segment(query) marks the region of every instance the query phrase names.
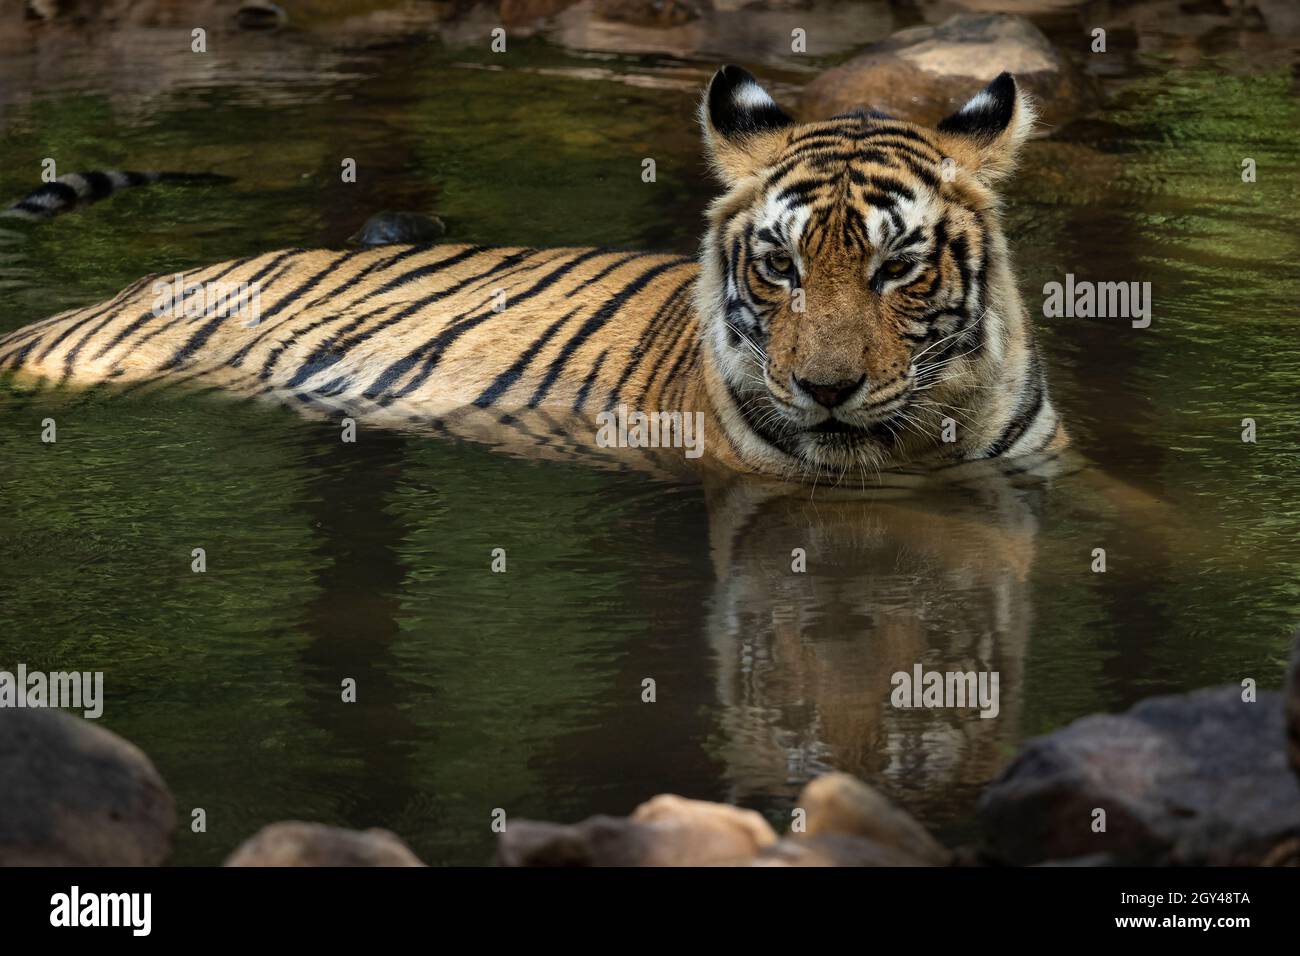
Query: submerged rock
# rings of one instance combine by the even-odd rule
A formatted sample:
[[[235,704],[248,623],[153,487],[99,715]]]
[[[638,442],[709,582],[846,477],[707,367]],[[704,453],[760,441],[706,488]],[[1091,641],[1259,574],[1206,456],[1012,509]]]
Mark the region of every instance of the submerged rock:
[[[864,838],[885,853],[916,861],[907,865],[947,865],[953,856],[913,817],[869,785],[847,774],[831,773],[813,780],[805,786],[797,804],[806,811],[806,832],[808,837],[835,834]],[[869,865],[897,865],[893,864],[864,864]]]
[[[385,210],[370,217],[356,234],[349,238],[349,242],[364,246],[376,246],[392,244],[415,244],[435,241],[445,234],[446,228],[440,219],[410,212],[397,212]]]
[[[276,30],[288,23],[288,15],[283,8],[266,0],[243,0],[236,12],[236,21],[239,27],[250,30]]]
[[[1026,864],[1103,854],[1121,864],[1160,865],[1253,865],[1269,859],[1300,834],[1300,786],[1287,764],[1284,741],[1284,709],[1281,694],[1261,691],[1256,702],[1243,702],[1238,685],[1149,699],[1121,715],[1091,715],[1053,734],[1030,741],[1020,756],[984,791],[977,806],[992,856],[1007,863]],[[1094,832],[1097,810],[1105,810],[1105,832]]]
[[[0,866],[153,866],[162,864],[169,855],[176,821],[174,801],[158,771],[145,754],[126,740],[81,718],[46,708],[6,709],[0,712]]]
[[[959,14],[936,26],[921,26],[900,31],[845,63],[826,72],[805,87],[800,105],[804,120],[822,119],[861,107],[874,108],[906,120],[932,125],[956,110],[998,74],[1006,70],[1014,74],[1019,85],[1037,98],[1045,123],[1058,124],[1080,112],[1093,99],[1093,85],[1056,50],[1044,34],[1025,18],[1004,14]]]
[[[750,864],[764,848],[776,842],[775,832],[758,813],[720,804],[686,799],[673,795],[661,795],[639,806],[629,818],[595,816],[572,826],[523,820],[510,822],[498,841],[497,863],[504,866],[694,866]]]
[[[416,867],[424,865],[398,837],[389,831],[377,828],[360,831],[302,822],[286,821],[271,824],[263,828],[238,847],[224,863],[229,867]]]

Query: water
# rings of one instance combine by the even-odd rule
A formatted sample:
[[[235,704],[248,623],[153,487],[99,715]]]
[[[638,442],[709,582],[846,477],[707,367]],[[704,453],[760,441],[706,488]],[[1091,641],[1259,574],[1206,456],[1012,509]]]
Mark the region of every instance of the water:
[[[1118,320],[1040,320],[1058,404],[1092,469],[1045,487],[1029,481],[876,503],[809,489],[669,483],[415,436],[367,432],[355,446],[289,410],[173,392],[111,400],[0,384],[0,667],[105,670],[105,725],[140,745],[159,766],[181,808],[175,862],[215,863],[262,824],[284,818],[393,829],[430,863],[482,863],[492,856],[491,812],[564,821],[622,812],[659,791],[744,802],[784,829],[803,781],[842,768],[877,783],[952,842],[971,838],[973,798],[1022,741],[1092,711],[1122,709],[1142,697],[1251,678],[1275,688],[1300,606],[1297,241],[1294,49],[1213,34],[1195,44],[1143,27],[1137,53],[1116,53],[1110,110],[1031,147],[1009,193],[1009,227],[1028,303],[1062,277],[1152,282],[1155,320],[1145,331]],[[195,61],[181,27],[52,36],[0,67],[0,197],[33,188],[46,155],[64,172],[103,166],[224,171],[241,177],[232,187],[150,187],[0,239],[0,331],[109,295],[136,278],[287,246],[338,245],[381,207],[437,213],[454,241],[543,245],[598,244],[691,252],[711,190],[689,117],[712,56],[574,54],[540,37],[518,42],[504,71],[466,26],[441,41],[323,29],[269,36],[216,33],[210,60]],[[890,674],[913,667],[999,670],[999,718],[889,707]],[[798,79],[798,66],[775,59],[776,86]],[[658,183],[640,182],[640,158],[657,158]],[[42,418],[57,419],[58,444],[39,442]],[[339,183],[342,158],[357,159],[358,183]],[[508,573],[490,574],[491,549],[507,549]],[[1257,160],[1259,182],[1240,182],[1241,157]],[[791,549],[808,551],[807,574],[790,573]],[[206,548],[208,573],[190,572],[192,548]],[[186,826],[194,807],[207,810],[206,835]],[[1095,547],[1107,549],[1107,574],[1089,571]],[[1244,417],[1256,419],[1258,443],[1240,441]],[[340,702],[343,679],[357,681],[357,703]],[[657,703],[642,702],[643,679],[656,681]],[[891,27],[876,7],[865,32]]]

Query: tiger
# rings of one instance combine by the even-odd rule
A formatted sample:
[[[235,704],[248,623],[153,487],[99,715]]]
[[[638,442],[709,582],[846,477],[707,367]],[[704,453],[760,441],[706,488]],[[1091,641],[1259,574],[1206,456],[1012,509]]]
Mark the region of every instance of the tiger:
[[[1068,444],[1015,280],[996,191],[1035,125],[1035,106],[1004,72],[933,129],[866,108],[814,122],[797,123],[749,71],[729,65],[714,73],[697,109],[707,160],[723,189],[708,209],[698,257],[596,248],[487,247],[470,244],[428,244],[339,251],[292,249],[263,253],[177,275],[143,277],[106,302],[34,323],[0,339],[0,370],[59,384],[103,385],[165,381],[248,395],[272,395],[311,408],[346,411],[394,428],[418,422],[457,435],[457,424],[485,415],[505,426],[549,413],[580,423],[616,407],[699,416],[706,469],[808,481],[877,478],[887,470],[925,472],[985,461],[1053,460]],[[256,309],[237,309],[214,289],[252,290]]]

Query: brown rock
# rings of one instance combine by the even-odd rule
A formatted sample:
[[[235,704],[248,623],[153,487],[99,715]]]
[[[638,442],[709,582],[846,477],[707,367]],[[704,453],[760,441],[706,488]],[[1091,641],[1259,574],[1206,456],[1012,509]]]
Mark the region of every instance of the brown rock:
[[[273,823],[263,828],[237,848],[225,862],[228,867],[416,867],[424,865],[396,835],[382,828],[357,831],[317,824],[288,821]]]
[[[574,4],[578,0],[501,0],[499,9],[502,22],[508,26],[515,26],[529,23],[551,17],[563,11]]]
[[[688,799],[664,793],[637,807],[631,817],[632,821],[654,824],[662,834],[664,846],[673,848],[673,856],[690,860],[669,865],[703,865],[750,858],[777,840],[776,834],[764,818],[757,812],[717,803]]]
[[[652,865],[656,832],[649,824],[635,824],[626,819],[607,816],[596,816],[573,826],[526,820],[511,820],[499,838],[497,848],[497,864],[503,866],[563,867],[572,866],[631,866]]]
[[[40,708],[6,709],[0,712],[0,866],[153,866],[162,864],[169,855],[176,821],[174,801],[159,773],[145,754],[129,742],[87,720],[54,710]]]
[[[1022,17],[1000,14],[970,15],[960,14],[939,25],[915,27],[897,33],[844,64],[821,75],[804,89],[800,108],[805,120],[822,119],[860,107],[874,108],[913,122],[932,125],[956,110],[1003,70],[1015,74],[1018,85],[1036,97],[1046,124],[1059,124],[1077,114],[1095,99],[1094,86],[1057,51],[1043,33]]]
[[[497,863],[504,866],[700,866],[749,864],[765,848],[776,842],[776,834],[760,815],[750,810],[663,794],[639,806],[630,818],[597,816],[572,826],[523,820],[511,821],[498,840]]]
[[[806,832],[809,837],[825,834],[841,834],[866,838],[883,849],[917,861],[916,865],[946,865],[951,861],[952,853],[936,841],[918,821],[870,786],[847,774],[833,773],[817,778],[806,785],[800,796],[798,805],[806,811]]]
[[[752,864],[758,866],[835,867],[912,867],[933,865],[932,862],[865,838],[838,833],[826,833],[807,837],[785,838],[766,848]]]
[[[595,14],[603,19],[643,26],[671,27],[683,24],[699,17],[700,13],[699,7],[689,0],[595,0]]]

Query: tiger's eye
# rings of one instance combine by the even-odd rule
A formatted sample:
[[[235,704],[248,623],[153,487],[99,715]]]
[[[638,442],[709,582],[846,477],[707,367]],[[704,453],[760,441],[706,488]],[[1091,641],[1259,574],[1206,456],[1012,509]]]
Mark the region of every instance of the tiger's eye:
[[[771,269],[779,274],[785,274],[791,271],[794,265],[793,260],[789,255],[779,252],[773,252],[766,254],[765,259],[767,264]]]
[[[902,259],[892,259],[887,261],[882,265],[881,269],[884,274],[891,278],[896,278],[904,274],[909,271],[912,265],[910,261]]]

